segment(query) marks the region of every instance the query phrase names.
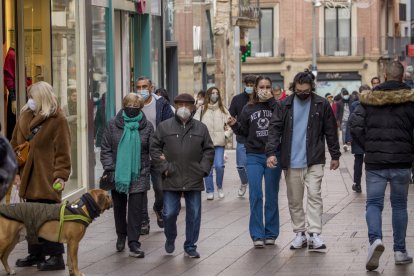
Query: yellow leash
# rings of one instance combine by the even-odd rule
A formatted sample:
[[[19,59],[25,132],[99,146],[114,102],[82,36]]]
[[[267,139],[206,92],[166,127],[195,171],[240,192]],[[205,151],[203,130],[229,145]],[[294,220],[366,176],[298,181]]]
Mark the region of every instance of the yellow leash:
[[[63,225],[65,221],[74,221],[78,220],[85,222],[88,226],[92,221],[92,219],[88,217],[81,215],[66,215],[64,214],[66,206],[67,206],[68,202],[68,200],[65,200],[63,204],[61,205],[60,210],[59,230],[58,238],[58,242],[60,242],[60,240],[62,233],[63,229]]]

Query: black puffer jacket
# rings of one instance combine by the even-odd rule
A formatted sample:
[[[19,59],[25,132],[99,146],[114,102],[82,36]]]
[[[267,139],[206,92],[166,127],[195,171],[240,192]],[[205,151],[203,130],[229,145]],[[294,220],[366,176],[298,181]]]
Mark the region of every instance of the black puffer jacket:
[[[350,124],[352,139],[364,148],[366,169],[371,170],[375,170],[395,168],[411,168],[413,160],[414,148],[413,138],[414,122],[414,90],[411,90],[409,86],[401,82],[389,81],[377,86],[374,91],[364,91],[360,96],[360,100],[361,104],[356,108],[355,113],[351,118]]]
[[[319,164],[325,164],[326,160],[325,153],[325,138],[327,143],[332,160],[339,160],[341,155],[340,151],[335,117],[329,102],[325,99],[313,93],[311,93],[311,105],[309,115],[307,133],[307,140],[306,147],[308,166]],[[273,113],[270,123],[268,141],[266,145],[266,156],[276,156],[277,149],[281,144],[281,158],[280,162],[283,169],[290,168],[292,138],[293,130],[293,100],[295,96],[294,93],[277,105]]]
[[[122,117],[122,109],[107,125],[103,134],[101,148],[101,160],[104,170],[115,170],[118,145],[123,134],[124,128],[124,121]],[[149,154],[150,144],[154,131],[152,124],[147,120],[144,114],[140,123],[139,130],[141,141],[141,174],[137,181],[131,183],[129,193],[137,193],[146,191],[150,189],[150,158]]]
[[[185,126],[176,116],[160,123],[157,128],[151,144],[151,157],[154,165],[163,176],[162,186],[165,191],[200,191],[204,190],[203,178],[209,174],[214,160],[214,146],[209,134],[207,127],[202,123],[194,119],[190,119]],[[165,156],[165,161],[160,158],[163,155]],[[168,171],[168,175],[164,176],[166,171]]]

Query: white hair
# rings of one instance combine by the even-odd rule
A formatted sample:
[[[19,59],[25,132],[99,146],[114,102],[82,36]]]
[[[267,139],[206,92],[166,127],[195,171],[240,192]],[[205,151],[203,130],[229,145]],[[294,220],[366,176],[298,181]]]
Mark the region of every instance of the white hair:
[[[57,111],[58,107],[58,102],[52,86],[48,82],[41,81],[31,85],[28,89],[28,92],[36,103],[36,107],[35,114],[39,114],[48,117],[52,115]],[[22,111],[29,109],[27,104],[23,106]]]

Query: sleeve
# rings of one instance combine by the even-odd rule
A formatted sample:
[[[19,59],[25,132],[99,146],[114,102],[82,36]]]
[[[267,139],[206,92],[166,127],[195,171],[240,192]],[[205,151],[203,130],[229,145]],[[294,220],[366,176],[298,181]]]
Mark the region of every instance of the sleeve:
[[[282,135],[282,134],[284,130],[284,124],[282,106],[279,102],[275,106],[269,125],[268,132],[268,140],[266,144],[266,149],[265,147],[266,155],[267,157],[274,156],[276,156],[276,153],[281,143]]]
[[[366,112],[364,107],[361,104],[356,107],[354,112],[350,115],[349,120],[350,135],[351,135],[353,141],[363,149],[365,149],[364,144],[365,146],[365,139],[366,135],[365,128],[366,128],[365,121]]]
[[[162,127],[163,126],[159,125],[156,130],[152,138],[151,144],[150,147],[150,154],[152,162],[153,163],[155,168],[157,168],[160,173],[164,175],[165,171],[169,170],[170,168],[169,164],[167,160],[162,160],[160,159],[161,155],[163,155],[164,142],[162,138]]]
[[[58,120],[57,129],[53,141],[55,156],[54,168],[55,170],[53,174],[54,179],[60,178],[67,181],[69,177],[71,169],[71,165],[70,146],[71,144],[69,127],[64,116],[60,116],[62,117]]]
[[[215,152],[214,145],[210,136],[207,128],[203,124],[204,132],[204,139],[202,153],[203,151],[203,156],[200,162],[200,165],[204,173],[204,176],[208,176],[210,172],[211,168],[213,164]]]
[[[332,160],[339,160],[340,156],[341,156],[338,136],[336,119],[332,110],[332,109],[327,101],[325,101],[324,104],[324,113],[323,132],[326,138],[326,140],[328,147]]]
[[[111,145],[112,145],[112,140],[110,127],[110,123],[108,123],[104,130],[102,137],[101,146],[100,159],[104,170],[109,171],[114,171],[115,169],[115,165],[113,161],[114,160],[112,156],[115,153],[113,153]]]
[[[238,118],[237,123],[232,126],[231,127],[233,131],[236,135],[247,137],[249,133],[249,128],[250,126],[249,121],[249,117],[247,113],[246,108],[243,108],[243,110]]]
[[[237,117],[238,113],[237,115],[236,101],[236,97],[233,97],[229,108],[229,112],[232,117]]]
[[[167,120],[168,119],[172,117],[174,117],[174,113],[171,108],[169,104],[166,100],[164,100],[162,114],[163,115],[161,121]]]

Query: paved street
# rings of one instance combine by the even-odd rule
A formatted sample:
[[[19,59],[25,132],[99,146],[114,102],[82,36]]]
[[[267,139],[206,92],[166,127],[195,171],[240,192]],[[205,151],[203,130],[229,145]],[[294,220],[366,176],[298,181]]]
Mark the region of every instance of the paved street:
[[[268,246],[264,249],[254,249],[248,231],[249,207],[248,198],[237,198],[238,177],[235,167],[235,151],[228,151],[228,160],[226,166],[224,185],[226,197],[222,200],[207,201],[203,193],[203,208],[201,232],[198,244],[198,249],[201,255],[201,259],[189,259],[184,257],[182,245],[184,241],[184,215],[179,216],[179,236],[176,242],[176,250],[173,255],[167,255],[164,250],[165,237],[162,230],[157,227],[154,213],[151,214],[151,234],[142,237],[142,247],[146,254],[145,259],[136,259],[128,256],[128,250],[119,254],[115,250],[116,237],[112,210],[104,214],[90,226],[85,237],[81,243],[79,255],[81,271],[87,275],[265,275],[373,275],[377,274],[390,275],[414,275],[414,264],[403,266],[394,266],[392,242],[391,209],[388,201],[383,214],[383,223],[384,241],[386,248],[377,271],[369,273],[365,272],[365,262],[367,251],[367,232],[364,215],[365,205],[365,191],[361,194],[356,194],[351,190],[353,157],[349,152],[341,158],[341,168],[336,171],[325,170],[323,185],[324,209],[324,226],[322,235],[326,242],[328,249],[327,253],[312,253],[305,250],[295,251],[289,250],[289,244],[293,236],[287,204],[285,181],[281,181],[279,197],[279,204],[281,220],[281,232],[275,246]],[[67,275],[68,271],[41,273],[34,268],[15,269],[19,275]],[[26,241],[18,244],[8,260],[14,267],[15,260],[26,255]],[[407,242],[409,252],[414,253],[414,221],[410,219]],[[413,218],[414,206],[414,187],[411,185],[409,197],[409,218]],[[149,197],[153,199],[153,192],[149,191]],[[4,274],[4,270],[0,270],[0,274]],[[184,210],[184,200],[182,214]]]

